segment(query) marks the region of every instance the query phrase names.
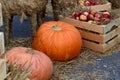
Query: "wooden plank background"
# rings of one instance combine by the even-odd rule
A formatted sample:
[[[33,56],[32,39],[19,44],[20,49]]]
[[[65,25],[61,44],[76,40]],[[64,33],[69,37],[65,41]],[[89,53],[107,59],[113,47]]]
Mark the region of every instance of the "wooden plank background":
[[[3,24],[3,20],[2,11],[2,6],[0,2],[0,28]]]
[[[0,32],[0,54],[3,54],[5,51],[4,41],[4,37],[3,32]]]

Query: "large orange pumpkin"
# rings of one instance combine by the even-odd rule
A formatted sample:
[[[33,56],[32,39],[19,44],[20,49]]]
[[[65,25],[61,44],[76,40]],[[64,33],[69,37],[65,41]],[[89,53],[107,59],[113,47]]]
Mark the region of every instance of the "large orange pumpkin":
[[[22,66],[22,69],[26,69],[26,68],[30,67],[29,70],[31,73],[29,76],[29,79],[32,80],[48,80],[53,72],[53,65],[49,57],[44,54],[45,53],[39,52],[39,51],[24,47],[16,47],[10,50],[6,53],[6,59],[8,64],[18,63],[19,64]]]
[[[66,61],[71,59],[78,55],[80,53],[82,42],[81,36],[78,30],[73,26],[67,23],[60,21],[48,21],[50,22],[43,23],[38,30],[36,34],[32,44],[32,48],[36,49],[37,50],[41,51],[45,53],[51,58],[55,60],[62,61]]]

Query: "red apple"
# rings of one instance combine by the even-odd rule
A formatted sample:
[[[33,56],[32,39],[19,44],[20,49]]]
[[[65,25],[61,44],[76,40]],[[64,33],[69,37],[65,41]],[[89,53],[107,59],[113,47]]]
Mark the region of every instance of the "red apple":
[[[85,11],[80,14],[82,14],[86,16],[89,14],[87,11]]]
[[[80,13],[81,14],[78,10],[78,12],[73,12],[73,14],[72,15],[76,17],[79,17]]]
[[[98,13],[95,14],[95,17],[100,18],[102,18],[102,14],[98,12]]]
[[[88,14],[87,19],[90,20],[94,20],[94,16],[92,14]]]
[[[107,14],[110,15],[110,13],[106,11],[107,12],[103,12],[103,14]]]
[[[80,20],[79,17],[74,18],[77,20]]]
[[[70,18],[75,19],[75,16],[71,16]]]
[[[79,16],[79,19],[82,21],[87,21],[87,16],[82,14]]]
[[[98,22],[101,22],[101,18],[97,17],[96,18],[95,16],[94,21]]]
[[[110,19],[110,13],[108,12],[103,12],[103,17],[106,18]]]
[[[93,15],[95,15],[97,12],[94,10],[90,10],[89,13]]]
[[[91,3],[89,1],[85,1],[84,5],[87,6],[91,6]]]
[[[95,5],[96,1],[97,0],[90,0],[91,5]]]
[[[94,22],[93,20],[89,20],[88,23],[90,23],[90,24]]]

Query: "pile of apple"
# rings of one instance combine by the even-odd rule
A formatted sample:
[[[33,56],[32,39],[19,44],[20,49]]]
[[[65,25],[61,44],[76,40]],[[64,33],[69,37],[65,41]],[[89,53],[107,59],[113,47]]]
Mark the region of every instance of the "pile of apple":
[[[110,13],[108,11],[102,12],[97,12],[93,10],[88,10],[90,11],[78,11],[73,13],[71,17],[72,18],[77,20],[84,21],[91,23],[97,23],[95,24],[100,23],[101,23],[105,21],[110,21],[111,17]]]
[[[95,0],[78,0],[78,4],[86,6],[92,6],[101,4],[101,3]]]

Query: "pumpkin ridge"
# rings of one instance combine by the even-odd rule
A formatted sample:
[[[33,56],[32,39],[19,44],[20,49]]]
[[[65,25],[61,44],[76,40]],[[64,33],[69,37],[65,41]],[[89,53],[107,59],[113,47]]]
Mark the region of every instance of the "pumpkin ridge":
[[[55,34],[58,35],[53,37],[58,39],[56,40],[57,39],[52,40],[54,41],[54,44],[52,44],[52,48],[54,45],[55,50],[56,48],[56,53],[52,53],[52,55],[54,55],[58,53],[59,53],[59,49],[57,48],[59,48],[57,44],[56,43],[59,43],[60,37],[59,39],[58,34],[61,35],[62,35],[62,32],[60,33]],[[56,55],[56,58],[59,58],[59,55]],[[53,59],[55,59],[54,56]],[[64,35],[63,34],[63,36],[64,36]],[[56,42],[56,41],[57,41],[58,42]],[[52,52],[53,52],[53,51],[52,50]]]
[[[70,33],[69,35],[67,30],[66,34],[69,40],[73,39],[70,35]],[[68,55],[67,58],[65,55],[65,59],[66,61],[70,56],[70,54],[68,58]],[[70,48],[72,47],[69,47],[69,50],[68,51],[72,50]],[[68,53],[66,53],[67,55],[69,54]],[[70,46],[70,43],[69,45]]]
[[[39,31],[41,32],[37,32],[39,36],[39,33],[44,34],[45,32],[50,30],[52,28],[46,28],[42,30]]]
[[[53,43],[53,40],[49,41],[51,43],[49,43],[47,51],[48,55],[51,55],[51,50],[50,50]],[[51,39],[54,35],[54,31],[53,34],[51,33],[52,34],[51,37]]]
[[[36,55],[38,58],[36,58],[40,61],[39,62],[43,62],[39,59],[42,58]],[[44,75],[40,75],[40,76],[42,79],[43,80]],[[45,65],[41,65],[42,67],[47,68]],[[51,60],[49,59],[48,59],[49,61]],[[42,70],[43,72],[45,71],[43,70]],[[44,55],[46,54],[41,54]],[[52,64],[51,62],[50,64]],[[50,74],[52,74],[51,72]],[[48,56],[47,55],[47,57],[48,57]],[[40,64],[41,64],[42,63],[40,63]],[[41,68],[40,67],[40,69],[41,69]],[[52,69],[53,71],[53,68]],[[48,75],[48,74],[47,73],[47,75]],[[49,75],[49,77],[50,77],[50,76]]]
[[[60,59],[61,57],[64,57],[65,58],[65,56],[63,56],[65,52],[66,54],[67,50],[65,50],[61,53],[63,47],[65,48],[64,46],[62,47],[62,45],[64,45],[64,43],[68,38],[66,39],[66,34],[64,33],[68,31],[62,32],[61,33],[60,32],[58,36],[56,36],[58,38],[58,40],[55,39],[56,43],[54,44],[54,48],[57,45],[56,49],[58,50],[56,53],[59,55],[56,55],[56,58],[54,58],[56,60],[58,58]],[[58,46],[59,43],[59,46]],[[68,49],[66,48],[66,49]],[[59,37],[58,37],[59,36]],[[61,43],[62,43],[62,44]],[[60,54],[61,53],[61,54]],[[55,55],[55,54],[54,55]]]
[[[39,70],[40,65],[39,67],[37,66],[41,64],[39,62],[42,60],[38,59],[40,58],[35,55],[33,56],[38,58],[34,58],[34,62],[37,64],[34,65],[34,69],[38,69]],[[36,73],[39,71],[35,72]],[[38,78],[37,76],[36,79]],[[34,74],[34,71],[33,72]],[[35,74],[35,76],[36,76],[36,75]],[[33,77],[34,77],[34,76],[33,75]],[[40,77],[41,77],[41,76],[40,75]]]
[[[40,40],[39,39],[40,43],[37,44],[40,44],[44,45],[44,40],[47,40],[49,38],[47,37],[48,35],[48,34],[46,32],[41,35],[42,36],[44,36],[39,38]],[[51,31],[49,31],[49,36],[51,34],[52,35],[53,33],[52,31],[52,34]],[[47,35],[47,36],[45,36],[44,35],[46,35],[46,33]],[[42,45],[41,47],[43,47]]]

